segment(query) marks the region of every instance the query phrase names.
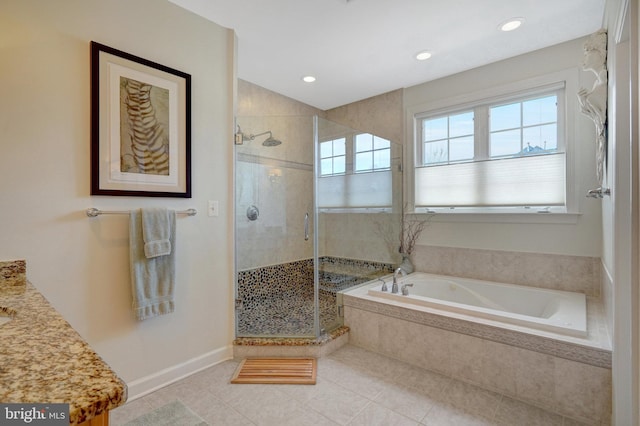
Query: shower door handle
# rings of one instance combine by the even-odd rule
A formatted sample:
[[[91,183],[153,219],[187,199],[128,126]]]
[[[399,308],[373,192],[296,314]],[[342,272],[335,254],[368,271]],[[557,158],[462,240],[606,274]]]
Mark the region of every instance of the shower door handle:
[[[309,214],[307,213],[305,213],[304,224],[304,238],[306,242],[309,238]]]

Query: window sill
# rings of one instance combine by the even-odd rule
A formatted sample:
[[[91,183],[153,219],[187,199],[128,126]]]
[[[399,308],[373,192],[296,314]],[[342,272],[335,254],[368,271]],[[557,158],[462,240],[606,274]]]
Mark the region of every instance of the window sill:
[[[319,207],[318,210],[321,213],[392,213],[392,207],[334,207],[331,208]]]
[[[412,213],[416,215],[430,215],[433,222],[437,222],[498,223],[529,224],[576,224],[582,213],[552,212],[547,213],[527,212],[512,212],[508,213],[502,212],[471,212],[457,211],[459,212],[427,211],[422,210]]]

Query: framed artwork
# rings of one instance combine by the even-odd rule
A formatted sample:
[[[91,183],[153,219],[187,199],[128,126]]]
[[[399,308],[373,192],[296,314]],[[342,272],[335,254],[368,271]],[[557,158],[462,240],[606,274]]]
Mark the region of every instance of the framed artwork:
[[[191,198],[191,116],[190,105],[191,75],[92,41],[91,46],[91,195],[174,197]]]

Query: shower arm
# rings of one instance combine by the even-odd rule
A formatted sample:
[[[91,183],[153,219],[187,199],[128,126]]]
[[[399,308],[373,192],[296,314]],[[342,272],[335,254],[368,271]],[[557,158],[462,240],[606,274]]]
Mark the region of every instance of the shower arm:
[[[269,137],[272,137],[272,132],[270,131],[266,131],[258,134],[252,134],[248,135],[249,140],[253,141],[256,137],[262,136],[268,134],[269,134]]]

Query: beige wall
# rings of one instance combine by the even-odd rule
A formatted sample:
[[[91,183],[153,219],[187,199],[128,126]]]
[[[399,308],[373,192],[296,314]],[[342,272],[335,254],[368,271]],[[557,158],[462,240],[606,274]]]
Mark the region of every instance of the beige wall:
[[[206,364],[228,357],[233,336],[232,277],[231,165],[232,141],[233,33],[167,2],[151,0],[55,0],[3,0],[0,9],[0,259],[26,258],[28,278],[69,322],[130,386],[130,394],[136,394]],[[192,74],[192,161],[193,199],[89,196],[90,101],[89,44],[92,40]],[[137,322],[132,318],[128,252],[128,217],[122,214],[88,219],[83,210],[91,206],[107,210],[126,210],[155,205],[178,209],[195,208],[200,212],[194,217],[179,217],[177,224],[176,311],[172,314]],[[220,201],[220,217],[206,216],[207,199]]]
[[[402,89],[393,91],[346,105],[328,110],[326,118],[332,121],[391,140],[396,143],[400,143],[404,140],[403,101],[403,93]]]

